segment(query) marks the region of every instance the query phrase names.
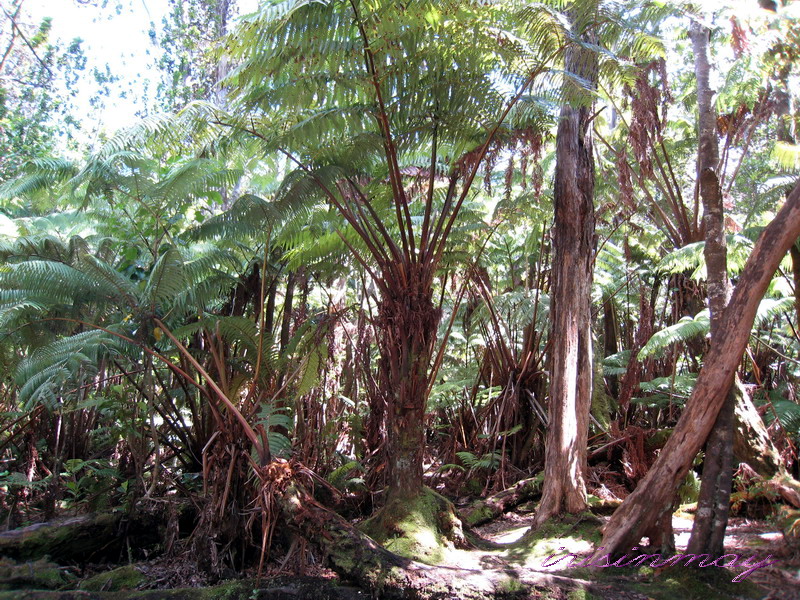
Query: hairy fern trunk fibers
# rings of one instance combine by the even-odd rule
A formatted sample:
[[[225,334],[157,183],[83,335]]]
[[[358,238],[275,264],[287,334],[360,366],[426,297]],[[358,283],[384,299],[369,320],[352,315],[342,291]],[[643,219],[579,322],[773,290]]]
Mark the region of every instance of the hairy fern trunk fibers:
[[[424,419],[427,396],[427,375],[433,352],[440,312],[433,303],[432,276],[429,265],[409,264],[404,265],[405,280],[394,279],[383,294],[379,308],[380,327],[376,329],[380,354],[379,368],[380,378],[380,393],[385,399],[387,410],[388,501],[416,496],[422,491],[424,440]]]
[[[723,199],[716,170],[719,158],[715,111],[712,105],[713,92],[709,85],[710,68],[708,52],[709,30],[697,21],[691,24],[690,33],[695,56],[695,72],[697,80],[699,139],[697,163],[698,187],[704,210],[705,245],[704,252],[707,269],[707,285],[708,303],[711,315],[710,330],[712,342],[726,335],[721,328],[721,318],[729,297],[729,284],[727,274],[727,253],[725,240]],[[733,467],[734,397],[729,392],[707,441],[698,507],[688,548],[689,552],[710,554],[714,557],[724,554],[724,536],[728,518]]]
[[[591,286],[593,273],[595,220],[594,209],[594,166],[591,132],[591,106],[574,107],[566,105],[562,108],[556,141],[556,166],[554,190],[555,217],[553,233],[553,254],[551,304],[551,334],[549,424],[547,433],[543,493],[535,524],[539,526],[550,517],[566,512],[579,512],[587,507],[585,479],[588,427],[592,385]],[[566,70],[594,82],[597,75],[596,57],[588,50],[572,47],[566,54]]]

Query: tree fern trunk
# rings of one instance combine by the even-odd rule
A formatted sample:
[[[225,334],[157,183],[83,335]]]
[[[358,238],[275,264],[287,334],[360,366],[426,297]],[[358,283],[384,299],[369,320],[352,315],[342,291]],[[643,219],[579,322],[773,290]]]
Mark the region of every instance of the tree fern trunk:
[[[290,341],[291,320],[293,308],[293,302],[296,276],[294,272],[290,272],[287,277],[286,289],[280,334],[280,349],[282,353]]]
[[[417,495],[422,491],[423,458],[425,442],[424,435],[424,419],[427,396],[427,372],[431,361],[440,315],[432,300],[432,288],[426,268],[416,264],[406,265],[407,281],[392,281],[391,295],[383,294],[379,308],[378,344],[381,356],[379,364],[380,394],[386,399],[387,415],[387,447],[389,500]]]

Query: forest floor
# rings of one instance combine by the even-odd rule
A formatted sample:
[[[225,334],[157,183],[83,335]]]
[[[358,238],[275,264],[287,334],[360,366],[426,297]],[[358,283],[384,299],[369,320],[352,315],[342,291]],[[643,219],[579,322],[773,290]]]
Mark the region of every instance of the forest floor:
[[[593,515],[544,528],[535,535],[525,535],[533,521],[532,502],[474,529],[474,549],[448,548],[442,553],[438,566],[492,582],[497,592],[494,597],[537,600],[731,600],[741,598],[768,600],[797,600],[800,596],[800,554],[789,547],[778,527],[766,520],[732,519],[727,530],[726,550],[743,558],[756,556],[758,560],[769,558],[773,564],[754,570],[745,582],[731,583],[743,569],[692,569],[680,566],[667,569],[637,568],[594,568],[564,567],[569,558],[551,566],[544,566],[571,552],[584,560],[600,537],[600,529],[607,518]],[[74,571],[82,581],[74,581],[59,592],[31,592],[36,586],[19,586],[15,592],[0,592],[0,600],[23,598],[149,599],[240,598],[349,599],[379,597],[341,583],[333,571],[316,564],[298,574],[286,575],[296,570],[291,559],[267,569],[259,586],[252,580],[225,583],[203,589],[166,591],[170,588],[202,586],[204,581],[190,577],[186,570],[178,574],[180,560],[158,559],[121,567],[108,573],[109,565]],[[673,520],[677,552],[685,552],[692,525],[691,514],[677,513]],[[5,588],[0,575],[0,591]],[[64,592],[76,588],[83,591]]]
[[[567,553],[578,554],[582,560],[592,551],[592,544],[585,536],[552,538],[538,548],[527,548],[532,550],[521,563],[514,549],[514,543],[521,539],[534,520],[534,513],[518,510],[507,513],[476,530],[485,540],[510,546],[506,549],[462,552],[458,564],[465,568],[467,559],[475,565],[488,563],[514,565],[521,580],[529,579],[531,572],[548,572],[567,577],[578,577],[594,581],[605,581],[608,585],[608,598],[646,599],[651,598],[698,598],[707,599],[736,597],[735,583],[719,590],[719,596],[715,595],[713,582],[708,589],[682,589],[681,595],[669,596],[678,592],[667,579],[675,576],[678,570],[689,570],[679,566],[668,570],[641,568],[637,570],[614,568],[611,574],[600,568],[562,568],[569,559],[549,567],[544,567]],[[789,547],[778,527],[769,521],[731,518],[726,535],[726,551],[744,558],[753,556],[775,562],[752,572],[746,579],[763,589],[762,600],[797,600],[800,596],[800,554]],[[672,518],[677,553],[685,553],[693,522],[690,515],[678,513]],[[729,580],[739,574],[739,568],[728,571],[714,568],[719,572],[730,573]],[[597,517],[604,523],[609,517]],[[595,597],[600,590],[593,589]],[[598,534],[602,524],[597,524]],[[553,558],[548,561],[547,557],[554,554]]]

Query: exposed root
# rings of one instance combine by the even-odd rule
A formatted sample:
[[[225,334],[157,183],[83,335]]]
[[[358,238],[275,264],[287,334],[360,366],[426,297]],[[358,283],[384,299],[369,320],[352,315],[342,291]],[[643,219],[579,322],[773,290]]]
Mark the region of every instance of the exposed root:
[[[390,501],[378,513],[361,525],[361,530],[390,551],[401,556],[429,564],[441,563],[448,548],[465,546],[466,542],[460,521],[451,502],[439,494],[427,488],[423,488],[423,492],[415,498]]]
[[[425,600],[452,598],[467,600],[483,600],[489,598],[508,597],[509,592],[523,592],[533,587],[560,587],[566,589],[592,589],[592,582],[542,573],[529,572],[522,578],[515,574],[489,570],[427,565],[390,552],[338,515],[318,504],[302,485],[295,481],[288,486],[281,498],[281,506],[289,525],[304,537],[320,548],[327,556],[331,567],[341,576],[384,599]]]

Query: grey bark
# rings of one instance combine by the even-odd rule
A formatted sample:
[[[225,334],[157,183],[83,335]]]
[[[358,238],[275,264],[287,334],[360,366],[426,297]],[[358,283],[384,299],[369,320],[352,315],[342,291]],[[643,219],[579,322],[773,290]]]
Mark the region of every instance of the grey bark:
[[[697,83],[699,138],[697,162],[697,192],[701,196],[704,212],[705,245],[704,250],[707,273],[707,293],[711,320],[710,329],[712,343],[726,334],[721,328],[721,318],[729,297],[723,199],[717,172],[719,154],[715,111],[712,104],[714,91],[710,89],[709,39],[710,31],[697,21],[693,21],[689,32],[695,56],[695,72]],[[724,554],[724,536],[728,518],[733,469],[733,446],[734,398],[732,394],[728,394],[709,437],[707,444],[697,511],[688,548],[689,552],[710,554],[715,557]]]

